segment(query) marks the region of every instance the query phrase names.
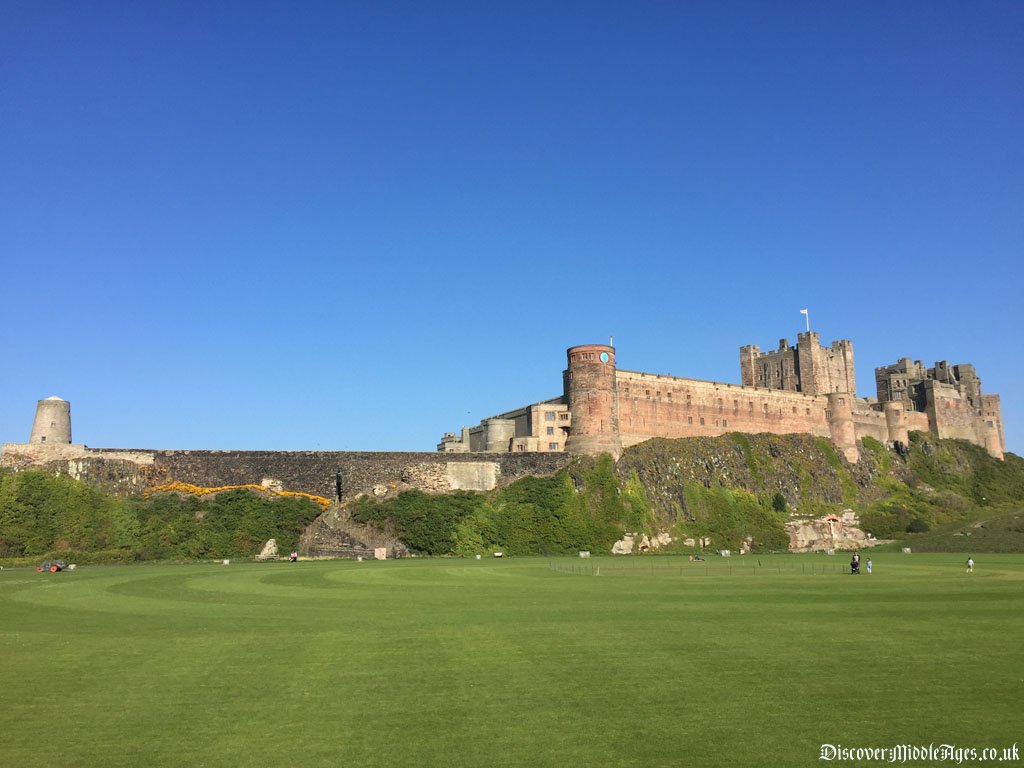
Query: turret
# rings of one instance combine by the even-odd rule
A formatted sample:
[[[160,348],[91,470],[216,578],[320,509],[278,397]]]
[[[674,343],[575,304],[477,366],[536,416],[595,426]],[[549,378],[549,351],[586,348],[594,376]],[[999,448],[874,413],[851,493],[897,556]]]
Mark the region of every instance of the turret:
[[[827,417],[832,441],[841,450],[848,461],[855,464],[859,458],[859,453],[857,448],[855,428],[852,415],[852,396],[847,393],[829,393],[827,397],[828,401],[828,413]]]
[[[904,416],[905,411],[903,402],[899,401],[888,401],[881,403],[885,418],[888,436],[888,440],[894,443],[901,443],[905,446],[909,445],[909,435]]]
[[[984,427],[984,433],[985,447],[988,453],[994,457],[1001,460],[1004,459],[1004,453],[1002,445],[1002,439],[998,429],[993,425],[986,424]]]
[[[509,452],[511,441],[515,434],[515,420],[492,418],[482,421],[485,432],[485,452]]]
[[[745,345],[740,347],[740,358],[741,384],[745,386],[756,386],[756,367],[757,359],[760,355],[760,347],[757,345]]]
[[[578,454],[595,455],[609,452],[616,460],[621,453],[621,438],[619,428],[618,399],[614,347],[606,345],[582,345],[569,348],[567,352],[567,368],[563,373],[564,397],[571,415],[571,432],[566,444],[566,451]]]

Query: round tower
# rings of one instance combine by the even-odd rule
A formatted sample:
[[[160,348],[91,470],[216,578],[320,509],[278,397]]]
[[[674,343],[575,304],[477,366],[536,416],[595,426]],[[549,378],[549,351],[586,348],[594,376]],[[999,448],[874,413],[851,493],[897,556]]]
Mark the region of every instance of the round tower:
[[[856,442],[856,433],[852,413],[852,396],[848,393],[829,393],[827,397],[828,405],[828,415],[827,419],[832,441],[843,453],[848,462],[855,463],[859,460],[859,455]]]
[[[889,440],[895,443],[897,442],[901,443],[905,446],[909,445],[909,436],[907,427],[904,420],[904,406],[902,401],[885,401],[882,405],[886,423]]]
[[[1001,460],[1005,457],[1002,447],[1002,441],[998,429],[994,425],[990,426],[986,425],[983,430],[985,430],[984,439],[985,448],[990,455]]]
[[[515,437],[515,420],[491,418],[482,422],[485,432],[485,451],[492,452],[509,452],[511,440]]]
[[[57,397],[51,397],[38,401],[35,417],[29,441],[34,444],[71,444],[71,436],[70,403]]]
[[[617,460],[622,450],[619,422],[615,359],[615,348],[609,345],[582,345],[571,347],[567,350],[567,368],[563,373],[564,399],[569,408],[571,421],[570,435],[566,442],[566,451],[578,454],[595,455],[608,452]]]

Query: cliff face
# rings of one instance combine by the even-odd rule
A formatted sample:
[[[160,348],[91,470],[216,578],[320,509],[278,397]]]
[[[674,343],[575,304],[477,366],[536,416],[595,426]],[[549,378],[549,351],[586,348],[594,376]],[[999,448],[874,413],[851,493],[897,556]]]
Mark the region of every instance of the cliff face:
[[[635,473],[642,484],[653,507],[664,520],[671,522],[687,516],[686,489],[695,485],[710,489],[716,486],[744,490],[758,497],[770,497],[780,493],[788,509],[811,514],[833,510],[840,505],[851,505],[876,499],[882,495],[876,480],[884,473],[904,482],[910,477],[905,465],[893,462],[885,448],[887,467],[872,450],[861,451],[861,461],[853,465],[844,460],[828,440],[805,435],[733,434],[713,438],[695,438],[679,440],[654,439],[625,450],[618,464],[620,475],[628,477]]]
[[[793,521],[821,521],[849,510],[856,512],[857,526],[875,539],[899,538],[968,519],[995,505],[1024,505],[1024,461],[1010,453],[1000,462],[974,444],[913,433],[909,447],[899,453],[868,437],[861,442],[858,461],[850,464],[828,440],[805,435],[732,434],[714,438],[654,439],[626,449],[616,467],[623,488],[632,482],[642,486],[654,528],[670,531],[677,540],[710,541],[713,548],[786,549],[791,543],[785,532],[793,528]]]

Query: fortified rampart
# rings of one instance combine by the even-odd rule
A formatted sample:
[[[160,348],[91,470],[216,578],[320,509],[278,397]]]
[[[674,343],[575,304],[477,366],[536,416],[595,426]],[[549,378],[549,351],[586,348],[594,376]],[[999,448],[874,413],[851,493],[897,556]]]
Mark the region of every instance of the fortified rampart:
[[[154,486],[176,481],[206,488],[253,484],[272,489],[306,493],[332,500],[345,500],[363,493],[380,496],[414,488],[430,492],[445,492],[455,490],[487,490],[524,476],[552,474],[573,458],[565,453],[442,454],[435,452],[219,451],[180,451],[93,449],[82,445],[46,446],[4,443],[0,466],[21,469],[35,467],[65,473],[77,479],[98,483],[124,494],[140,493]]]

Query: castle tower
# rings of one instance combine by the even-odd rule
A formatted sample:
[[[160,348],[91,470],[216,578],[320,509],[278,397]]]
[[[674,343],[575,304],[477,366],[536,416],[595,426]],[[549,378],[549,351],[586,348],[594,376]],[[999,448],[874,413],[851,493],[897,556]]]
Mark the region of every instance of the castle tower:
[[[484,450],[488,452],[509,452],[512,439],[515,437],[515,420],[491,418],[483,421],[485,437],[485,445]]]
[[[994,426],[985,425],[984,430],[984,445],[988,453],[995,458],[1002,460],[1004,459],[1004,452],[1002,442],[1002,437],[998,429]]]
[[[38,401],[37,408],[29,442],[33,444],[71,444],[71,436],[70,403],[57,397],[51,397]]]
[[[761,356],[761,351],[759,345],[745,345],[740,347],[740,358],[741,384],[744,386],[756,386],[756,371],[757,359]]]
[[[828,401],[828,410],[827,419],[832,441],[843,453],[847,460],[852,463],[856,463],[860,457],[856,441],[856,433],[852,413],[852,395],[848,393],[829,393],[827,397]]]
[[[564,398],[571,415],[571,431],[565,446],[567,452],[590,455],[609,453],[617,460],[622,449],[619,427],[618,398],[614,347],[607,345],[582,345],[569,348],[567,352],[567,368],[563,373]]]
[[[905,409],[904,405],[902,401],[887,401],[882,403],[882,409],[884,413],[889,441],[894,443],[899,442],[905,446],[909,445],[909,433],[904,419]]]

